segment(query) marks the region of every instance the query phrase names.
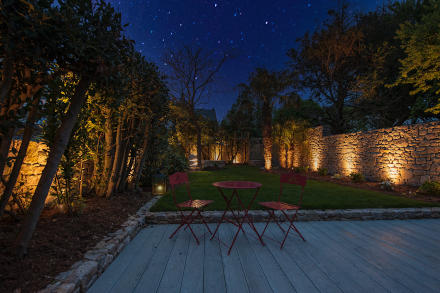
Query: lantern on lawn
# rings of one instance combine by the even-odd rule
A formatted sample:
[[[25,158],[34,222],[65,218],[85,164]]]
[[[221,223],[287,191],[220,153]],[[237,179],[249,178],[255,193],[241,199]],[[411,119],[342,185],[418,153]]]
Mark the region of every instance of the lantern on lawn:
[[[166,181],[167,179],[165,175],[161,174],[157,174],[153,176],[152,185],[152,194],[155,195],[164,195],[166,192]]]

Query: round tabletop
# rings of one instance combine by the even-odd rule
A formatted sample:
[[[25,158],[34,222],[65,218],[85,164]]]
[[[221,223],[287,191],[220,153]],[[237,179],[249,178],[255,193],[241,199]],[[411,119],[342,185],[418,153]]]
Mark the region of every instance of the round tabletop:
[[[212,185],[216,187],[230,189],[254,189],[259,188],[263,185],[261,183],[248,181],[222,181],[218,182],[214,182]]]

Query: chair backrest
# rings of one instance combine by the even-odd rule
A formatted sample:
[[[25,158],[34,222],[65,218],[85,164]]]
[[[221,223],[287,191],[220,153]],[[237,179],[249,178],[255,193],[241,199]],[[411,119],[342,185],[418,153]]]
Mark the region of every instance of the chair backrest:
[[[307,183],[307,177],[302,175],[291,172],[289,173],[285,173],[280,175],[280,192],[278,198],[278,202],[279,200],[280,202],[284,183],[285,184],[289,184],[301,186],[300,197],[299,201],[298,206],[301,206],[302,202],[304,189]]]
[[[189,187],[189,183],[188,174],[184,172],[177,172],[169,176],[169,182],[171,186],[171,189],[174,203],[177,205],[177,203],[175,195],[175,187],[178,185],[184,184],[186,185],[187,193],[191,201],[192,199]]]

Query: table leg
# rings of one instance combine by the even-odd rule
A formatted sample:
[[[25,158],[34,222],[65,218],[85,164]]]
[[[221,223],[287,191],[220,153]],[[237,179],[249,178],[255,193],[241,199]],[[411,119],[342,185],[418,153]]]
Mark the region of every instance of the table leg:
[[[245,218],[247,218],[249,226],[252,228],[257,235],[262,245],[265,246],[265,245],[261,236],[258,232],[254,225],[252,218],[249,216],[248,212],[252,204],[255,200],[258,194],[259,190],[259,188],[258,187],[252,199],[249,203],[247,207],[245,207],[242,201],[241,201],[238,196],[239,203],[242,208],[244,212],[243,220]]]
[[[229,200],[228,199],[223,192],[224,191],[220,188],[217,188],[224,199],[226,203],[226,207],[221,219],[216,228],[210,239],[211,240],[214,238],[220,226],[223,222],[226,214],[228,210],[233,210],[230,208],[230,204],[236,192],[235,188]]]

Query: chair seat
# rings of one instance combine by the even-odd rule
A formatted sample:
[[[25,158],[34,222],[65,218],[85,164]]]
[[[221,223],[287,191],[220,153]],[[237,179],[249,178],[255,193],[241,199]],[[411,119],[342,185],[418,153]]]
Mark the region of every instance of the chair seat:
[[[183,208],[201,208],[213,202],[213,200],[190,200],[180,203],[178,203],[177,206]]]
[[[274,201],[270,202],[259,202],[259,205],[261,205],[267,208],[273,209],[276,210],[299,210],[300,208],[300,207],[282,202],[277,202]]]

